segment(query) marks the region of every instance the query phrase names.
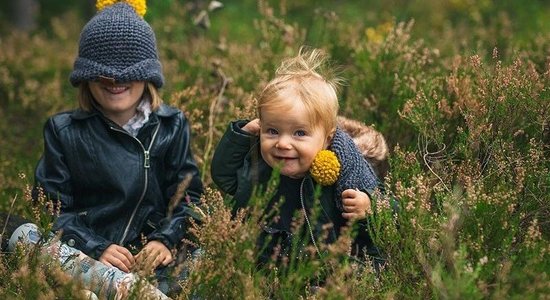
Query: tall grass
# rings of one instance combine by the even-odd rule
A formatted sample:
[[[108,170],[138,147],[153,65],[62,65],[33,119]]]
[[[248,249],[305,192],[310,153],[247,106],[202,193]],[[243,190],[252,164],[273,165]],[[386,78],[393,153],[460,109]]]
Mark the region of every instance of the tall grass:
[[[211,12],[212,31],[192,25],[192,16],[201,8],[171,1],[162,2],[163,12],[148,17],[157,34],[166,81],[162,94],[166,102],[184,110],[193,123],[193,149],[207,188],[201,208],[205,221],[194,226],[188,241],[204,249],[203,256],[183,263],[193,271],[180,297],[184,300],[193,295],[209,298],[298,298],[349,299],[380,298],[427,298],[444,299],[517,298],[542,299],[550,297],[550,56],[550,36],[544,31],[549,21],[525,23],[541,30],[527,33],[514,22],[525,19],[525,13],[536,11],[532,18],[550,15],[548,5],[510,1],[508,5],[484,1],[474,6],[471,1],[423,1],[425,12],[413,4],[404,5],[401,15],[398,9],[386,10],[390,4],[374,2],[372,7],[387,12],[356,18],[358,6],[338,7],[341,16],[322,4],[306,22],[300,22],[293,10],[301,5],[283,2],[275,7],[268,1],[256,1],[255,19],[245,19],[246,35],[239,38],[219,28],[230,15],[223,10]],[[269,80],[281,58],[295,54],[301,44],[325,48],[343,68],[347,83],[341,94],[341,114],[371,124],[382,131],[392,148],[389,174],[385,181],[388,192],[399,200],[399,214],[392,214],[388,195],[377,196],[371,230],[389,263],[379,272],[344,259],[349,239],[344,237],[334,245],[320,245],[329,255],[323,261],[305,255],[299,261],[258,269],[255,264],[261,207],[270,194],[257,194],[253,206],[245,213],[233,217],[226,201],[213,186],[209,174],[212,151],[231,119],[255,117],[254,94]],[[31,209],[28,187],[32,180],[32,170],[41,152],[43,122],[51,113],[76,107],[75,92],[67,80],[76,50],[79,30],[84,22],[71,12],[52,20],[49,31],[4,33],[0,39],[0,209],[23,215],[45,228],[52,222]],[[78,298],[79,282],[66,277],[56,264],[38,255],[0,254],[0,298]],[[313,284],[321,275],[324,286],[317,290]],[[432,23],[437,37],[426,31]],[[304,223],[298,215],[296,230]]]

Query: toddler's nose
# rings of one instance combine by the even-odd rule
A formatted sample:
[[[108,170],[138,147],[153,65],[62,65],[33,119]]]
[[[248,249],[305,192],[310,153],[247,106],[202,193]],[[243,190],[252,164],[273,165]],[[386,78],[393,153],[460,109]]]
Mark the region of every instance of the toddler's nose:
[[[275,146],[276,146],[277,149],[286,150],[290,149],[291,148],[291,144],[286,137],[281,137],[277,142]]]

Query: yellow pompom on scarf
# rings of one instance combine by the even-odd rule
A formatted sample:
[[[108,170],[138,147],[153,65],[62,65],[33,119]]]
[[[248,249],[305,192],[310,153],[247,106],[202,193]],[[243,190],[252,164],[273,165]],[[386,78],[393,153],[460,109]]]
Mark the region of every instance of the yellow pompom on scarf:
[[[341,166],[336,155],[333,151],[327,150],[322,150],[318,152],[313,161],[312,165],[310,169],[310,173],[314,180],[318,183],[322,185],[326,186],[334,184],[337,180],[340,173],[340,168]]]
[[[99,12],[100,11],[105,8],[118,2],[125,2],[132,6],[136,12],[136,13],[142,17],[145,15],[146,11],[146,0],[97,0],[96,4],[96,8]]]

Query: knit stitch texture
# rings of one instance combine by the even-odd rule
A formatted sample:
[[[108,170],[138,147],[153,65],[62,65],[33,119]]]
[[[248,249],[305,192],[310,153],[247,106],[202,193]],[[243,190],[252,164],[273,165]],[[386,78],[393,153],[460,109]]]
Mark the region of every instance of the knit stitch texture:
[[[341,164],[340,175],[336,183],[336,203],[338,208],[343,211],[342,200],[341,195],[344,190],[349,189],[357,189],[363,191],[367,190],[372,190],[379,187],[379,180],[371,166],[364,158],[350,136],[342,130],[338,128],[335,134],[330,148],[336,155]]]
[[[157,51],[155,34],[149,24],[139,16],[131,6],[126,3],[117,3],[97,13],[83,28],[80,37],[78,56],[75,61],[73,71],[70,76],[70,81],[74,87],[85,81],[97,80],[99,76],[114,78],[116,82],[147,81],[152,83],[159,89],[164,83],[161,65]]]

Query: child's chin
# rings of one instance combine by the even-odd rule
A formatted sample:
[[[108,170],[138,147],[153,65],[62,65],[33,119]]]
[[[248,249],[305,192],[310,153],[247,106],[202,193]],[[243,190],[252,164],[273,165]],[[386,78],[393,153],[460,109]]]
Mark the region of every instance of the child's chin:
[[[299,179],[305,177],[305,174],[299,173],[299,174],[295,172],[289,172],[281,171],[281,174],[288,177],[295,179]]]

